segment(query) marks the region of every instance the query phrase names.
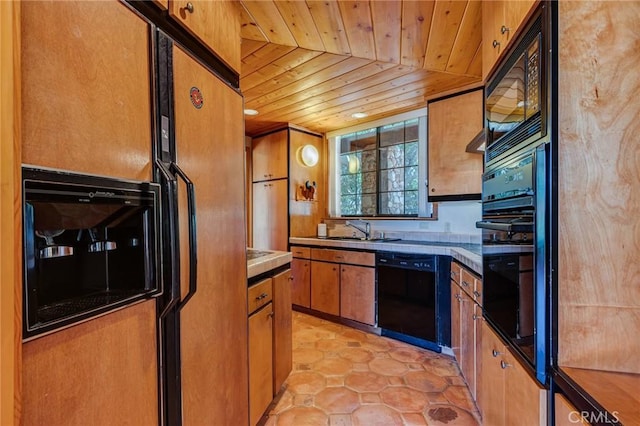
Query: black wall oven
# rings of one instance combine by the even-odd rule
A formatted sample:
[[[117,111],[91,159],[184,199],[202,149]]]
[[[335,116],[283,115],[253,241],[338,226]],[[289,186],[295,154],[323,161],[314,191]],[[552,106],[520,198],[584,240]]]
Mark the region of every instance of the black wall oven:
[[[482,228],[483,286],[483,313],[485,318],[510,345],[526,364],[535,371],[536,379],[546,385],[549,360],[548,338],[549,334],[550,291],[547,278],[549,256],[547,242],[549,238],[547,213],[549,144],[544,143],[518,156],[505,159],[497,168],[487,171],[483,176],[483,197],[482,220],[477,223],[477,228]]]
[[[50,170],[22,167],[23,181],[24,313],[23,337],[27,339],[74,324],[145,298],[159,295],[162,290],[159,228],[160,220],[160,193],[158,184],[146,182],[136,182]]]

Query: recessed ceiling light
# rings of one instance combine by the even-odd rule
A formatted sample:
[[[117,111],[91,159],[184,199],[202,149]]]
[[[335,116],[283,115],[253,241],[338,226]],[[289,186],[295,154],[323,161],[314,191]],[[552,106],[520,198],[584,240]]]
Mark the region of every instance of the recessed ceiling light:
[[[258,115],[259,112],[257,110],[251,109],[244,109],[244,114],[249,116],[253,116]]]
[[[367,117],[368,114],[361,112],[357,112],[352,114],[352,117],[358,119],[362,118]]]

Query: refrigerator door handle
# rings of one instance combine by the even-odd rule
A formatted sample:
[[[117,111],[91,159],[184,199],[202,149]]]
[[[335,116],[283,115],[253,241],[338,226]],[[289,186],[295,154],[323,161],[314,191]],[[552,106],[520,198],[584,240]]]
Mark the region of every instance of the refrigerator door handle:
[[[188,207],[188,212],[189,220],[188,224],[189,232],[189,257],[190,261],[189,270],[189,292],[178,305],[178,310],[182,309],[196,292],[197,290],[197,236],[196,217],[195,194],[195,188],[193,183],[177,164],[171,163],[171,169],[175,175],[181,178],[184,182],[187,189]]]
[[[175,229],[177,229],[174,215],[177,197],[177,181],[166,166],[160,160],[156,160],[156,166],[163,180],[166,181],[167,191],[167,200],[169,213],[167,219],[169,226],[169,235],[170,265],[171,277],[170,300],[163,308],[159,315],[159,319],[164,319],[167,315],[177,304],[180,298],[180,287],[178,261],[177,239]]]

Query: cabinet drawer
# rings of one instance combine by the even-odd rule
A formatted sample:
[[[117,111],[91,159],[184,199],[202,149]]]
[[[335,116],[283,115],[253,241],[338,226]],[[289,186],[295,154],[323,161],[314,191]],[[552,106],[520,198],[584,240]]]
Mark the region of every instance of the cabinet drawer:
[[[311,249],[308,247],[292,246],[291,249],[292,254],[294,258],[298,258],[309,259],[310,257],[310,253]]]
[[[462,267],[461,272],[461,279],[460,285],[463,290],[472,298],[477,302],[481,304],[481,298],[482,296],[481,291],[482,289],[481,280],[477,278],[466,269]]]
[[[272,301],[272,279],[268,278],[263,280],[248,288],[248,313],[250,314],[259,308]]]
[[[375,253],[340,250],[332,249],[315,249],[315,248],[311,250],[311,259],[329,262],[343,263],[367,266],[375,266]]]

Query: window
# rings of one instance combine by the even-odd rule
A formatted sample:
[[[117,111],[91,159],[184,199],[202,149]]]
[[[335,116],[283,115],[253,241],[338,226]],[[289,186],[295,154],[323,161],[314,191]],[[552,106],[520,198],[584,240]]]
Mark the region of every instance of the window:
[[[357,129],[334,136],[335,180],[334,189],[336,194],[332,198],[336,205],[331,209],[335,216],[426,216],[429,209],[426,202],[426,194],[421,194],[419,182],[426,178],[426,119],[415,116],[379,126]]]

